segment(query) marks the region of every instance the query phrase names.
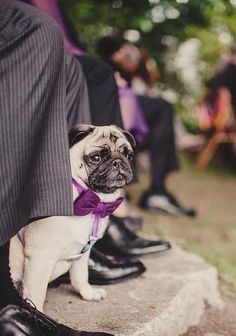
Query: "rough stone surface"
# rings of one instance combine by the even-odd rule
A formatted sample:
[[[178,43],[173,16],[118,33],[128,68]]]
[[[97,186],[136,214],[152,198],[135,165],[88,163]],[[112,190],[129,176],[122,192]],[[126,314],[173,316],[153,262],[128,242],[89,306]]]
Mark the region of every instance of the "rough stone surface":
[[[204,310],[206,301],[211,305],[221,309],[224,305],[219,294],[217,273],[215,268],[204,262],[200,257],[185,252],[175,246],[171,251],[160,256],[147,257],[142,259],[148,271],[140,277],[120,284],[105,287],[108,293],[108,298],[101,302],[90,302],[82,301],[69,285],[61,285],[58,289],[49,289],[45,308],[45,312],[57,320],[76,329],[110,332],[116,336],[176,336],[185,333],[189,326],[198,324]]]
[[[202,336],[231,336],[227,333],[228,334],[225,333],[207,333]]]

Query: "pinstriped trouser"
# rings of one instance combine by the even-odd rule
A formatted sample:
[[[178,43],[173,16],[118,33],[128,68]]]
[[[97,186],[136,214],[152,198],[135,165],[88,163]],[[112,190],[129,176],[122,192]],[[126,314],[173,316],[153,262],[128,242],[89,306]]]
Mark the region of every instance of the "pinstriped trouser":
[[[31,6],[12,0],[0,0],[0,245],[9,240],[21,227],[25,225],[33,218],[55,215],[73,215],[70,165],[69,161],[68,130],[72,125],[78,122],[90,122],[89,106],[84,78],[78,61],[65,54],[62,36],[53,22],[46,16]]]

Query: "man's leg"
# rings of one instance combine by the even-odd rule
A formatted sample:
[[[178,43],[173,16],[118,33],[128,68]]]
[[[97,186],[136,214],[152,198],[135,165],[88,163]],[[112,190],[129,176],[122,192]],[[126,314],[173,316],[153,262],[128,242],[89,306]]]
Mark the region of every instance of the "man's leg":
[[[111,68],[107,65],[101,61],[91,58],[87,56],[79,56],[78,58],[82,66],[84,74],[85,75],[88,88],[89,99],[91,108],[91,115],[92,123],[98,126],[109,125],[113,124],[118,126],[122,128],[123,126],[121,118],[118,91],[113,72]]]
[[[8,264],[9,246],[9,240],[22,226],[36,218],[54,215],[73,215],[71,179],[67,123],[66,102],[65,56],[62,37],[54,23],[37,10],[17,1],[0,0],[0,115],[1,119],[0,130],[0,180],[1,184],[0,203],[1,210],[0,217],[0,256],[1,260],[0,269],[0,301],[1,307],[7,306],[0,312],[0,324],[1,336],[9,335],[10,330],[15,330],[11,335],[21,335],[23,330],[25,335],[63,336],[108,335],[104,333],[93,333],[79,332],[59,324],[42,314],[32,307],[25,301],[15,295]]]
[[[8,303],[15,303],[17,297],[10,276],[9,265],[9,240],[16,232],[32,218],[50,215],[50,211],[72,214],[69,155],[68,154],[67,125],[65,109],[64,58],[63,39],[54,24],[31,7],[14,1],[10,2],[2,0],[0,4],[0,65],[0,113],[1,117],[0,146],[0,175],[1,185],[0,202],[2,210],[0,216],[0,255],[1,259],[0,276],[1,281],[0,292],[0,302],[1,308]],[[61,188],[65,189],[65,198],[61,197],[61,210],[58,205],[58,192]],[[50,191],[47,187],[47,179],[53,181],[54,186]],[[64,142],[59,145],[57,137],[59,133],[65,138]],[[59,168],[66,174],[63,181],[59,175]],[[65,162],[61,167],[59,157],[64,154]]]
[[[90,104],[88,94],[88,90],[86,80],[83,72],[82,67],[78,59],[70,54],[66,54],[66,106],[67,116],[68,130],[70,130],[75,124],[80,123],[84,123],[88,124],[92,123],[90,112]]]
[[[150,133],[149,137],[148,146],[151,164],[151,182],[150,189],[142,195],[140,202],[141,207],[154,211],[163,211],[171,214],[193,216],[195,215],[195,210],[191,208],[186,208],[179,204],[175,197],[169,193],[166,184],[166,180],[169,174],[179,168],[176,152],[173,122],[173,113],[171,105],[161,98],[152,98],[143,96],[139,96],[138,98],[147,123],[150,129]]]
[[[151,185],[150,189],[157,191],[164,191],[165,187],[166,178],[169,173],[178,169],[178,162],[175,148],[175,144],[173,124],[173,112],[170,104],[161,98],[152,98],[144,96],[138,96],[138,99],[144,114],[145,119],[150,129],[150,134],[148,142],[148,147],[150,155],[151,167]]]
[[[0,180],[1,184],[0,203],[2,210],[0,214],[0,245],[9,240],[19,229],[33,218],[49,216],[54,214],[61,215],[73,215],[71,183],[66,106],[65,63],[63,40],[56,26],[46,17],[31,6],[15,1],[0,0],[0,13],[3,13],[0,22],[5,25],[0,31],[0,115],[1,119],[0,128]]]

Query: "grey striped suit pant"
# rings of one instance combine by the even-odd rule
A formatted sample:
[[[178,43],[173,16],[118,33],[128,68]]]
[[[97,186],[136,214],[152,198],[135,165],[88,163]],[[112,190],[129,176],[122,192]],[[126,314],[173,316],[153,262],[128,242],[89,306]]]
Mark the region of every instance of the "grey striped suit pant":
[[[73,215],[72,191],[68,141],[68,128],[79,122],[90,122],[90,117],[87,91],[83,75],[78,61],[65,54],[62,37],[56,25],[46,16],[36,9],[23,3],[12,0],[0,0],[0,245],[4,244],[22,227],[34,218],[56,215]]]

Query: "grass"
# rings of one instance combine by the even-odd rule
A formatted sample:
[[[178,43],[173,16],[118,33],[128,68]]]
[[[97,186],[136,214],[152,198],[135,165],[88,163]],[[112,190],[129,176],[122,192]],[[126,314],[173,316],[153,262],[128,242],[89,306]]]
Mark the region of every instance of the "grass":
[[[236,175],[233,171],[218,165],[213,165],[203,172],[196,172],[193,166],[188,160],[184,159],[181,164],[183,168],[179,173],[172,175],[168,182],[169,188],[185,206],[194,206],[198,211],[198,216],[194,219],[183,217],[176,217],[159,214],[152,214],[138,210],[139,213],[144,217],[146,225],[144,231],[150,234],[158,234],[163,238],[175,241],[185,249],[199,255],[218,269],[219,273],[223,278],[228,280],[236,289]],[[140,184],[131,186],[130,191],[134,206],[137,202],[142,190],[148,188],[149,178],[147,173],[141,173]]]
[[[236,255],[234,251],[231,251],[230,247],[227,249],[219,248],[219,246],[205,243],[206,242],[192,240],[183,244],[183,248],[188,251],[190,251],[201,256],[207,261],[216,267],[223,278],[232,283],[236,286]]]

